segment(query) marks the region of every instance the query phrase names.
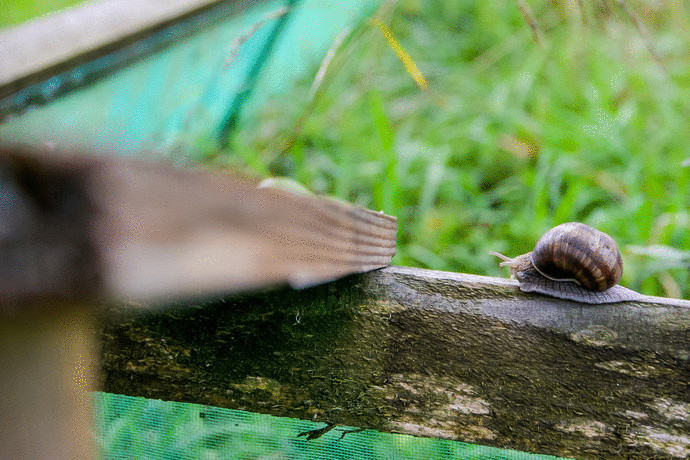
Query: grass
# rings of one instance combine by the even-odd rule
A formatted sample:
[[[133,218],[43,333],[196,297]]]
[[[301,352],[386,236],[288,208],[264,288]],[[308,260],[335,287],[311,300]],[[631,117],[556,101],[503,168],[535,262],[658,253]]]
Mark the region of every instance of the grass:
[[[17,0],[13,0],[8,6],[3,1],[3,13],[0,17],[0,29],[11,26],[14,26],[39,16],[52,12],[72,7],[80,3],[84,3],[85,0],[43,0],[39,1]]]
[[[429,82],[429,89],[421,91],[374,24],[365,25],[340,48],[315,98],[310,98],[311,77],[299,83],[290,95],[271,101],[231,139],[230,148],[216,161],[265,174],[288,176],[315,190],[399,217],[397,264],[497,276],[508,275],[487,252],[492,249],[512,256],[529,251],[543,231],[565,221],[582,221],[605,231],[619,242],[626,267],[621,284],[648,294],[689,297],[690,293],[690,233],[689,196],[690,168],[680,166],[690,155],[690,12],[686,3],[600,1],[579,8],[577,2],[530,2],[541,43],[537,43],[516,2],[453,1],[399,1],[387,24]]]
[[[399,217],[397,264],[507,277],[487,251],[494,250],[512,256],[529,251],[544,230],[571,219],[588,223],[612,235],[621,247],[625,264],[624,285],[648,294],[690,297],[690,231],[689,197],[690,167],[681,166],[690,155],[690,7],[687,2],[621,1],[573,2],[537,0],[508,2],[401,0],[380,15],[430,85],[422,92],[372,20],[345,37],[313,98],[312,88],[316,68],[287,95],[269,102],[255,119],[247,120],[216,161],[259,174],[289,176],[318,193],[328,194]],[[1,27],[80,2],[55,0],[48,2],[14,2],[0,21]]]

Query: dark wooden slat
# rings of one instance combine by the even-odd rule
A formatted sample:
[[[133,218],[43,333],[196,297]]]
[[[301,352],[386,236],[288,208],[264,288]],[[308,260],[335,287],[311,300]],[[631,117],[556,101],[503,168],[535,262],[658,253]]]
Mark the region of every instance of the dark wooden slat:
[[[6,306],[13,301],[34,300],[38,297],[82,300],[97,297],[144,300],[202,296],[258,288],[278,283],[305,286],[388,265],[395,252],[396,218],[329,199],[266,188],[224,173],[106,157],[71,156],[5,151],[0,158],[0,177],[5,204],[0,212],[0,268],[4,277],[0,283],[0,298]]]

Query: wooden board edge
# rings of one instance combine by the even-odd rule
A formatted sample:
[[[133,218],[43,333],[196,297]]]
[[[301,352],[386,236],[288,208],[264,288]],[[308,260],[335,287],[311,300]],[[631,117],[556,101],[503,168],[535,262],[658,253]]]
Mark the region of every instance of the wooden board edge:
[[[0,31],[0,78],[0,99],[9,96],[34,83],[46,80],[83,62],[114,51],[167,26],[227,2],[220,0],[185,0],[174,2],[159,0],[144,2],[133,0],[101,0],[84,3],[71,8],[41,17]],[[240,3],[242,8],[250,7],[259,0]],[[230,2],[239,7],[240,2]]]

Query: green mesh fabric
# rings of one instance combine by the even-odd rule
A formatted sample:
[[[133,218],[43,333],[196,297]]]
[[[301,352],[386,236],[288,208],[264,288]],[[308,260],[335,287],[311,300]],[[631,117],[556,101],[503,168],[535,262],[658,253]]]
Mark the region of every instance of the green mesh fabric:
[[[111,459],[341,459],[345,460],[392,459],[519,459],[523,460],[552,459],[556,457],[521,452],[446,440],[380,432],[372,430],[357,431],[352,427],[336,426],[319,436],[317,431],[328,425],[322,423],[187,403],[172,402],[98,392],[93,394],[95,413],[94,420],[95,434],[102,458]]]

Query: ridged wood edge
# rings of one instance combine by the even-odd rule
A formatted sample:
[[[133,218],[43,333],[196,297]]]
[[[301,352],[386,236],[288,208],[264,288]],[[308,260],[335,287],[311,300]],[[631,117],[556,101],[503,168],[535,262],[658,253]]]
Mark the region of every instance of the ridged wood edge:
[[[6,150],[0,158],[1,179],[10,199],[0,219],[5,229],[0,257],[7,278],[0,282],[0,299],[5,301],[59,297],[80,300],[97,297],[132,300],[167,300],[235,292],[281,284],[302,287],[389,265],[395,252],[396,218],[330,199],[264,188],[230,174],[198,168],[181,168],[166,164],[110,157]]]

